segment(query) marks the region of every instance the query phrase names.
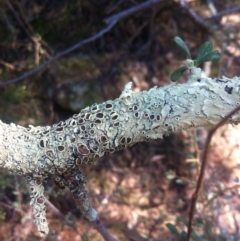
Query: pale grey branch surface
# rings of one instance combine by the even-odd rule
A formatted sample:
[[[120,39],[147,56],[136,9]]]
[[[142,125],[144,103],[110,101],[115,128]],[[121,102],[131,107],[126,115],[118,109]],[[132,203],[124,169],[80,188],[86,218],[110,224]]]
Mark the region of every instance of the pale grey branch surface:
[[[132,83],[128,83],[119,98],[107,101],[101,104],[96,104],[86,108],[71,118],[54,125],[45,127],[32,127],[26,128],[12,124],[8,125],[0,122],[0,168],[25,176],[29,184],[31,193],[31,203],[39,231],[43,236],[49,232],[45,212],[45,199],[43,192],[42,180],[50,177],[61,185],[69,188],[81,212],[91,221],[97,220],[98,214],[92,207],[85,189],[87,182],[86,176],[80,171],[79,166],[94,163],[101,157],[140,142],[159,138],[181,130],[199,126],[214,126],[232,110],[240,104],[240,77],[229,79],[225,77],[221,79],[212,79],[207,77],[201,69],[193,67],[191,60],[187,60],[187,65],[191,73],[186,84],[173,84],[160,88],[155,87],[149,90],[138,93],[133,92],[131,88]],[[229,119],[228,123],[238,124],[240,120],[240,114],[238,113]]]

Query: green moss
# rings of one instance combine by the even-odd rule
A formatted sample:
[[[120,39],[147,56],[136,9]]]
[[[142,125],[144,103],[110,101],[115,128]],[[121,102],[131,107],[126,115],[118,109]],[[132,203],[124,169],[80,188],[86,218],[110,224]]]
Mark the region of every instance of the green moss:
[[[12,122],[17,124],[17,123],[21,122],[20,124],[26,125],[30,124],[37,125],[41,124],[41,116],[43,116],[39,113],[40,105],[40,101],[37,99],[33,97],[33,93],[24,85],[11,85],[7,87],[7,88],[0,96],[0,118],[3,122],[7,123],[11,123]]]
[[[0,100],[2,104],[3,101],[10,103],[8,104],[14,104],[18,103],[31,96],[30,92],[28,91],[25,85],[17,86],[19,85],[10,85],[7,90],[0,96]]]
[[[78,58],[76,57],[74,58],[61,59],[60,58],[58,67],[55,70],[60,78],[69,77],[70,77],[74,76],[78,78],[78,81],[81,78],[95,78],[100,75],[100,73],[97,67],[94,63],[90,58]],[[73,81],[71,80],[71,82],[75,82]]]

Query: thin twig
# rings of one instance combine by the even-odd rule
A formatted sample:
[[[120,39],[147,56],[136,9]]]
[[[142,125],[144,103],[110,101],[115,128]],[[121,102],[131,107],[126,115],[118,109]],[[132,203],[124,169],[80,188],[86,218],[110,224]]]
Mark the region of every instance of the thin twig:
[[[202,184],[205,168],[207,163],[207,159],[208,151],[210,146],[211,140],[213,136],[217,129],[221,126],[233,115],[240,110],[240,106],[231,111],[227,116],[226,116],[213,128],[209,131],[205,144],[205,146],[203,152],[202,160],[202,164],[200,172],[197,183],[196,189],[192,197],[191,205],[190,210],[189,217],[188,228],[187,241],[189,241],[192,230],[192,224],[195,208],[199,192]]]
[[[14,16],[17,20],[20,25],[23,29],[34,44],[35,44],[35,41],[31,34],[24,24],[23,22],[19,17],[12,5],[8,0],[4,0],[6,4],[7,4],[9,8],[12,12],[14,15]]]
[[[204,19],[200,16],[187,4],[185,0],[179,0],[178,4],[186,11],[191,18],[203,28],[207,30],[207,31],[211,33],[213,31],[211,27],[208,23],[206,23]]]
[[[30,217],[32,216],[30,215],[22,210],[23,209],[20,209],[14,206],[12,202],[12,204],[7,204],[3,202],[0,201],[1,206],[5,206],[7,208],[12,209],[20,214],[25,217],[27,217],[27,219],[32,221],[34,224],[34,220]]]
[[[32,37],[34,41],[36,46],[35,47],[35,58],[36,56],[36,52],[39,48],[39,54],[44,54],[49,60],[52,57],[46,50],[42,48],[42,44],[49,48],[51,52],[52,51],[53,53],[53,50],[51,48],[42,38],[36,37],[33,29],[31,25],[27,20],[25,16],[27,16],[26,15],[23,10],[19,1],[18,4],[19,11],[24,23],[26,26],[30,34],[30,38]],[[39,61],[36,58],[35,62]],[[38,62],[37,66],[39,64]]]
[[[54,62],[60,58],[72,52],[80,47],[97,39],[104,35],[104,34],[108,32],[121,20],[135,13],[152,6],[156,4],[161,2],[165,0],[150,0],[148,1],[143,3],[126,10],[110,17],[104,20],[108,25],[97,33],[91,37],[88,38],[81,41],[67,49],[63,51],[58,53],[53,57],[47,61],[35,68],[27,72],[26,72],[22,75],[13,79],[0,83],[0,87],[14,83],[24,79],[31,76],[35,74],[50,64]]]
[[[228,187],[222,190],[219,190],[218,193],[208,200],[206,204],[204,204],[203,209],[204,211],[205,209],[205,208],[209,206],[215,199],[223,195],[225,192],[233,190],[237,188],[240,188],[240,184],[230,187]]]
[[[113,237],[111,235],[102,223],[100,219],[99,218],[95,220],[92,225],[93,225],[94,228],[101,234],[105,241],[118,241]]]
[[[14,15],[18,22],[29,38],[34,45],[35,51],[34,50],[35,65],[38,65],[39,63],[40,58],[39,56],[40,52],[44,53],[49,60],[52,57],[41,47],[40,40],[41,39],[36,38],[34,35],[33,31],[28,23],[25,18],[23,13],[22,12],[20,7],[20,12],[23,19],[23,22],[22,20],[18,15],[11,3],[7,0],[4,0],[7,5]]]
[[[240,11],[240,6],[238,6],[225,10],[222,11],[217,13],[217,14],[214,15],[205,19],[205,20],[209,20],[213,19],[220,18],[225,15],[232,14],[232,13]]]
[[[15,68],[15,66],[14,65],[1,60],[0,59],[0,64],[11,70],[14,70]]]
[[[52,58],[35,68],[29,71],[18,77],[7,81],[2,83],[0,83],[0,87],[3,86],[11,84],[24,79],[33,75],[34,74],[35,74],[50,64],[54,62],[65,55],[68,54],[73,51],[87,43],[91,42],[97,39],[110,30],[116,23],[117,22],[113,22],[105,28],[100,31],[95,35],[89,38],[83,40],[69,48],[57,54]]]
[[[46,202],[47,204],[54,212],[56,214],[63,220],[64,220],[64,221],[68,226],[72,227],[75,231],[81,238],[82,240],[82,236],[81,234],[78,230],[76,226],[75,227],[74,223],[69,220],[65,217],[66,216],[62,214],[59,209],[56,208],[50,201],[46,199]]]
[[[150,0],[143,3],[128,9],[119,13],[109,17],[104,20],[107,24],[108,24],[113,21],[118,21],[138,12],[150,7],[163,1],[165,0]]]

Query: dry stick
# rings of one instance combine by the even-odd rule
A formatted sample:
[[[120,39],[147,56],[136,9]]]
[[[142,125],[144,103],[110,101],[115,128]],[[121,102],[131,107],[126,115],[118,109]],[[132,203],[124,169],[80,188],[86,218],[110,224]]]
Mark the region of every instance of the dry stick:
[[[193,217],[198,196],[202,183],[205,169],[207,162],[207,156],[210,145],[211,140],[213,136],[217,129],[221,126],[233,115],[240,110],[240,106],[239,106],[232,111],[226,116],[213,128],[209,131],[205,144],[205,145],[202,158],[202,164],[199,176],[197,183],[196,189],[192,197],[191,205],[190,209],[188,226],[187,241],[190,241],[190,237],[192,230],[192,225]]]
[[[0,205],[2,206],[6,206],[4,207],[11,209],[15,209],[13,210],[19,213],[23,216],[29,215],[27,214],[27,213],[20,209],[16,207],[14,207],[13,203],[12,205],[4,203],[5,202],[0,201]],[[32,219],[30,216],[27,218],[32,221],[34,223],[33,217]]]
[[[9,70],[14,70],[15,68],[15,66],[14,65],[1,60],[0,59],[0,64],[6,67],[7,68],[11,69]]]
[[[136,6],[130,8],[126,10],[112,16],[111,16],[104,20],[107,24],[108,24],[113,21],[120,21],[118,20],[123,19],[129,16],[145,9],[151,7],[155,4],[157,4],[165,0],[150,0]]]
[[[193,18],[195,22],[196,22],[202,27],[208,31],[209,33],[213,33],[214,29],[213,30],[211,26],[209,23],[208,24],[206,20],[209,20],[221,17],[228,14],[235,12],[240,11],[240,6],[235,7],[227,10],[222,11],[210,17],[204,18],[203,18],[198,14],[190,7],[186,1],[187,0],[180,0],[176,2]]]
[[[240,188],[240,184],[230,187],[228,187],[222,190],[218,191],[218,193],[208,200],[206,204],[204,204],[203,209],[204,211],[205,209],[205,208],[209,206],[215,199],[223,195],[225,192],[230,191],[235,189]]]
[[[196,22],[205,29],[209,32],[211,33],[213,31],[210,26],[210,25],[206,23],[204,19],[200,16],[187,4],[185,0],[180,0],[176,2],[192,17],[195,22]]]
[[[39,65],[39,59],[40,61],[39,54],[40,50],[46,55],[48,59],[52,57],[43,49],[39,43],[40,40],[39,40],[35,37],[33,32],[29,26],[27,22],[28,21],[25,21],[24,16],[20,10],[22,17],[24,21],[24,22],[21,19],[18,15],[11,3],[7,0],[4,0],[6,4],[7,4],[9,8],[12,12],[20,25],[27,35],[34,45],[35,49],[34,58],[35,56],[35,64],[38,65]],[[27,27],[25,26],[26,23]],[[25,22],[25,24],[24,23]]]
[[[31,25],[27,20],[25,15],[26,15],[23,10],[21,6],[20,2],[18,2],[18,8],[23,21],[29,31],[31,35],[37,43],[35,49],[39,48],[39,53],[44,54],[49,60],[52,56],[49,54],[48,54],[47,50],[43,49],[42,46],[43,45],[45,45],[46,49],[47,47],[52,54],[53,52],[53,50],[42,38],[36,37],[33,29]]]
[[[51,63],[54,62],[65,55],[68,54],[73,51],[87,43],[91,42],[97,39],[110,30],[117,22],[113,22],[105,28],[103,29],[95,35],[91,37],[81,41],[80,42],[65,50],[57,54],[52,58],[35,68],[29,71],[18,77],[7,81],[2,83],[0,83],[0,87],[8,85],[24,79],[33,75],[34,74],[35,74],[47,66]]]
[[[19,17],[12,5],[8,0],[4,0],[6,4],[7,4],[9,8],[12,12],[13,13],[15,18],[16,18],[20,25],[23,29],[34,44],[36,44],[36,41],[33,37],[29,31],[25,26],[23,22]]]
[[[93,227],[101,234],[105,241],[118,241],[113,237],[111,235],[102,223],[100,219],[98,217],[93,223]]]
[[[226,10],[224,10],[220,12],[219,12],[216,14],[210,17],[206,18],[206,20],[209,20],[223,17],[225,15],[232,14],[232,13],[240,11],[240,6],[237,6]]]
[[[165,0],[150,0],[148,1],[143,3],[126,10],[110,17],[105,20],[105,21],[108,25],[107,27],[101,30],[96,34],[91,37],[88,38],[81,41],[69,48],[61,52],[60,52],[50,59],[37,67],[27,72],[26,72],[22,75],[13,79],[0,83],[0,87],[14,83],[24,79],[31,76],[35,74],[50,64],[54,62],[65,55],[70,53],[77,49],[85,44],[89,43],[99,38],[112,29],[115,24],[124,18],[130,16],[130,15],[140,11],[141,10],[148,8],[156,4],[161,2]]]
[[[48,205],[54,212],[56,214],[69,226],[73,228],[78,235],[82,238],[82,237],[81,233],[80,233],[75,225],[60,212],[60,210],[47,199],[46,198],[46,202]]]

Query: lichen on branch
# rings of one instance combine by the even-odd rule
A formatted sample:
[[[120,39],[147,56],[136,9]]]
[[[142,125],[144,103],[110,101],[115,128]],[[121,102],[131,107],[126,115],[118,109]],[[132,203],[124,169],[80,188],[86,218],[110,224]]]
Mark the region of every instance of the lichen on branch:
[[[131,90],[132,83],[128,83],[119,98],[107,101],[101,104],[95,104],[86,108],[71,118],[49,127],[32,127],[26,128],[12,124],[8,125],[0,122],[0,168],[25,176],[30,187],[31,197],[31,202],[34,212],[36,223],[41,234],[44,235],[48,233],[48,228],[46,220],[42,182],[47,178],[54,180],[60,186],[69,188],[80,210],[91,221],[97,220],[97,212],[92,207],[85,189],[87,182],[86,176],[80,171],[79,166],[87,164],[93,164],[101,157],[108,154],[139,142],[160,138],[165,135],[195,126],[212,126],[216,124],[240,103],[240,78],[236,77],[231,79],[224,77],[220,79],[212,79],[207,77],[201,69],[194,67],[191,63],[187,63],[190,73],[188,81],[184,84],[173,84],[161,88],[155,87],[149,90],[136,93]],[[228,123],[239,123],[240,115],[236,114],[229,119]]]

